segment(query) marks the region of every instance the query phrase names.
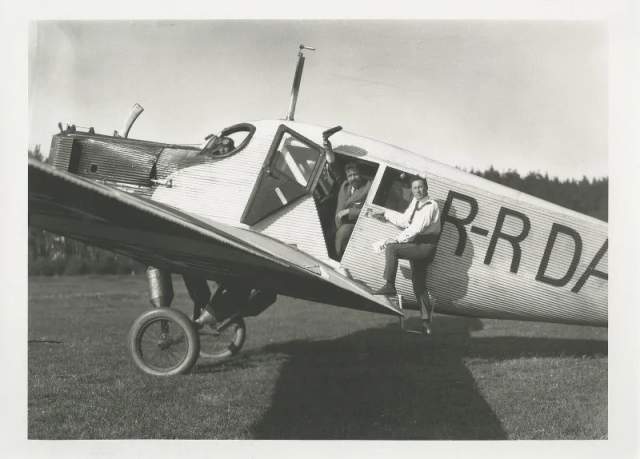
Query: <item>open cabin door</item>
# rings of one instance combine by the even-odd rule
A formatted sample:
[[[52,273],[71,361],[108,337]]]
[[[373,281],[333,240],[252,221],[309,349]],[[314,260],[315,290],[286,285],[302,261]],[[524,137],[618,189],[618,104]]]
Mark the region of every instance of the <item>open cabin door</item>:
[[[326,161],[323,148],[284,125],[280,125],[270,148],[241,218],[241,222],[252,226],[266,217],[306,195],[312,195]]]

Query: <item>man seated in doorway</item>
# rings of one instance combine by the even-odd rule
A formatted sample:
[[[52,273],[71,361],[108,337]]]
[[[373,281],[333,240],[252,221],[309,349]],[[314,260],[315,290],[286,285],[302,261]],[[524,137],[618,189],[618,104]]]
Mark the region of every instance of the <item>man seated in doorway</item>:
[[[363,206],[371,185],[371,181],[362,176],[357,163],[349,162],[345,167],[346,180],[341,185],[338,194],[335,218],[336,229],[335,244],[337,259],[341,259],[358,217]]]
[[[384,242],[385,257],[385,268],[383,276],[386,282],[374,295],[396,295],[395,281],[399,259],[409,259],[411,267],[413,289],[421,309],[421,316],[424,322],[425,333],[430,333],[429,324],[431,320],[432,306],[426,287],[426,274],[428,264],[432,262],[435,255],[441,229],[440,212],[437,202],[428,196],[428,185],[425,178],[416,175],[411,182],[411,191],[414,197],[405,212],[401,216],[388,212],[372,214],[373,217],[381,221],[388,221],[403,230],[394,238],[390,238]]]

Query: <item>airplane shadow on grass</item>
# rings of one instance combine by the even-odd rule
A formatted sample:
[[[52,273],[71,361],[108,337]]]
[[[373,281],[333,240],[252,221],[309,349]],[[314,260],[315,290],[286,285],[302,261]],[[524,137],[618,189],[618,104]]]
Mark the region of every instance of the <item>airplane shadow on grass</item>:
[[[471,337],[471,331],[482,329],[482,322],[478,319],[438,315],[434,322],[435,335],[431,338],[416,334],[400,333],[396,321],[384,327],[364,330],[336,339],[312,341],[298,340],[269,345],[251,352],[243,352],[235,359],[218,365],[199,367],[200,372],[222,372],[274,363],[274,358],[280,367],[271,405],[262,418],[251,426],[252,438],[260,439],[503,439],[507,436],[498,418],[477,388],[474,378],[465,364],[466,358],[482,358],[491,360],[512,359],[533,355],[542,357],[595,355],[607,353],[607,342],[561,339],[510,337]],[[469,279],[468,271],[473,259],[474,245],[468,238],[462,256],[453,255],[457,243],[456,234],[450,231],[444,233],[438,249],[440,255],[453,257],[446,270],[437,270],[437,258],[434,267],[435,275],[446,276],[434,284],[447,285],[448,289],[436,293],[440,304],[445,305],[467,293]],[[408,319],[407,326],[416,330],[420,325]],[[456,208],[452,206],[447,215],[457,215]]]
[[[260,365],[260,361],[274,354],[282,356],[283,363],[269,410],[251,427],[254,438],[263,439],[505,439],[506,435],[498,418],[478,390],[474,379],[464,362],[464,358],[510,359],[534,355],[539,357],[607,355],[607,341],[510,337],[471,337],[470,332],[482,328],[481,322],[475,319],[445,316],[438,316],[435,322],[437,333],[432,339],[416,334],[399,333],[397,324],[362,331],[337,339],[314,341],[299,340],[270,345],[240,356],[234,360],[220,365],[200,368],[203,372],[222,372],[240,367]]]

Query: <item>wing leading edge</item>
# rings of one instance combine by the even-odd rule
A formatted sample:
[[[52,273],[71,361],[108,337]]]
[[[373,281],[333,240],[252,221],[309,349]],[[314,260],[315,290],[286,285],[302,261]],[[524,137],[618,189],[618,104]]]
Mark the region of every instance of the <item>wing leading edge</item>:
[[[242,278],[258,287],[270,288],[282,294],[357,309],[389,314],[402,315],[385,297],[372,295],[368,288],[342,275],[323,262],[295,248],[262,234],[208,220],[204,221],[170,207],[58,170],[29,158],[29,224],[134,258],[144,263],[179,273],[195,273],[209,279]]]

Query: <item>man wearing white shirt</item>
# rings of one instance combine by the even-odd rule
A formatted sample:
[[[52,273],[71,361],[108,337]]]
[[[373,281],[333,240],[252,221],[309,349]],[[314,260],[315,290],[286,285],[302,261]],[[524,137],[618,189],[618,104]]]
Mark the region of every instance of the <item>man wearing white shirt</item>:
[[[426,274],[427,266],[434,258],[441,229],[440,212],[437,202],[429,198],[427,180],[422,177],[415,177],[411,183],[411,188],[413,199],[404,213],[399,216],[388,211],[383,214],[372,215],[382,221],[389,221],[403,230],[395,237],[385,241],[385,268],[383,277],[386,281],[385,285],[373,293],[379,295],[396,295],[395,281],[399,259],[409,259],[412,273],[412,285],[423,314],[423,319],[430,320],[430,313],[425,310],[425,306],[429,306],[429,299],[426,290]]]

